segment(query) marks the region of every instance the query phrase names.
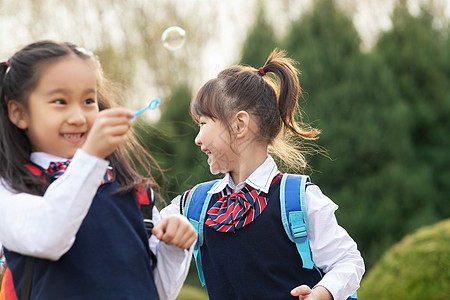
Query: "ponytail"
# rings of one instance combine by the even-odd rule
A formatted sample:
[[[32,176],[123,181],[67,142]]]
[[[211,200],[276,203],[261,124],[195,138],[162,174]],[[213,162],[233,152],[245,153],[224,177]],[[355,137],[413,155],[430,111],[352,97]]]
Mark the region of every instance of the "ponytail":
[[[191,103],[191,114],[196,121],[201,115],[219,120],[227,126],[230,132],[232,131],[229,121],[231,116],[240,110],[245,111],[254,116],[259,126],[258,139],[268,144],[270,153],[279,158],[282,164],[291,169],[302,169],[307,166],[304,154],[312,152],[322,152],[304,147],[302,140],[316,140],[321,131],[311,127],[303,122],[298,104],[298,100],[301,95],[301,90],[298,78],[299,72],[295,67],[296,61],[286,57],[286,52],[274,48],[263,67],[256,69],[252,67],[239,65],[227,68],[219,73],[217,77],[204,84]]]
[[[5,104],[4,85],[5,77],[7,72],[9,68],[7,61],[0,63],[0,98],[1,96],[0,102],[1,104],[0,109],[3,109],[3,105]]]
[[[265,73],[273,73],[279,80],[278,85],[269,79],[267,83],[272,86],[276,92],[278,100],[278,112],[283,123],[284,131],[288,130],[292,133],[304,139],[309,140],[317,139],[320,132],[320,130],[309,127],[302,123],[300,110],[298,103],[298,98],[302,96],[302,94],[298,78],[299,72],[294,66],[298,63],[290,58],[286,58],[286,52],[278,49],[274,49],[268,58],[262,69]],[[297,124],[296,117],[300,117],[300,122]]]
[[[315,147],[311,146],[306,147],[303,140],[316,140],[320,134],[320,130],[312,127],[303,122],[302,115],[298,103],[298,99],[302,97],[302,92],[299,81],[298,76],[301,72],[294,66],[298,63],[290,58],[286,57],[286,52],[278,49],[274,49],[261,69],[265,73],[270,73],[274,74],[275,80],[270,77],[265,77],[266,82],[275,92],[277,99],[277,112],[282,123],[281,128],[276,136],[271,141],[269,145],[269,152],[280,160],[281,165],[290,170],[299,170],[304,169],[307,165],[305,155],[324,151],[317,146]]]

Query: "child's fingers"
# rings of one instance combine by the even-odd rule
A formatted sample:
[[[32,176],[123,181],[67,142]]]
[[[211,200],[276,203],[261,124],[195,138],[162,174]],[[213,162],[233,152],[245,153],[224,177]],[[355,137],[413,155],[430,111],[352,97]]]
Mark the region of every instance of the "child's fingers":
[[[171,241],[177,246],[183,249],[187,249],[196,241],[197,237],[197,234],[194,229],[193,232],[189,228],[184,226],[180,226],[178,229],[178,237],[176,237]]]
[[[194,230],[188,234],[186,234],[184,235],[185,239],[183,243],[180,247],[180,248],[187,249],[191,247],[194,242],[196,242],[198,236],[195,230]]]
[[[166,243],[166,244],[178,246],[178,244],[182,238],[183,232],[179,229],[180,224],[180,220],[174,216],[169,216],[171,217],[166,218],[167,223],[165,229],[164,234],[162,238],[162,241]]]
[[[198,236],[196,231],[195,229],[186,217],[182,216],[178,216],[180,221],[178,231],[183,235],[178,243],[179,248],[187,249],[196,241]]]
[[[128,116],[130,115],[124,112],[121,114],[99,114],[93,126],[92,131],[94,134],[99,132],[105,135],[107,134],[112,135],[120,135],[126,133],[131,126]]]
[[[82,149],[91,154],[99,157],[104,158],[113,152],[116,148],[118,146],[126,142],[127,137],[126,134],[131,127],[131,123],[128,119],[134,115],[130,111],[122,108],[115,108],[113,109],[107,109],[100,112],[99,113],[89,133],[86,141],[82,148]]]
[[[133,117],[135,115],[129,110],[124,108],[118,107],[116,108],[106,109],[99,112],[99,114],[109,117],[123,117],[128,119]]]
[[[162,236],[163,236],[164,232],[163,228],[165,227],[165,223],[166,223],[165,219],[162,219],[159,223],[154,226],[152,230],[152,234],[158,239],[161,240]]]
[[[292,290],[291,291],[291,295],[299,297],[299,299],[308,299],[308,297],[311,293],[311,288],[310,288],[306,285],[302,285],[297,287]]]
[[[167,244],[171,244],[171,242],[174,237],[176,231],[174,227],[175,227],[171,218],[172,217],[168,217],[162,219],[156,224],[152,230],[152,234],[154,234],[159,240],[164,242]]]
[[[155,226],[152,232],[159,240],[164,242],[169,245],[174,245],[180,248],[185,249],[189,248],[195,241],[197,237],[197,233],[193,227],[185,217],[176,215],[174,215],[163,219]]]

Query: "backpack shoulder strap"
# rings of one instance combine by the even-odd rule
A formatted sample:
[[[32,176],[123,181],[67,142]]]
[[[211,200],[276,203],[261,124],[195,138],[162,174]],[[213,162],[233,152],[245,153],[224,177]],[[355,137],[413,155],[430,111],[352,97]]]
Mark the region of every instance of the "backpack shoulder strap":
[[[291,241],[295,243],[302,260],[303,268],[312,269],[314,265],[310,248],[308,236],[309,223],[305,203],[305,196],[306,184],[311,181],[308,176],[300,175],[284,174],[281,181],[280,190],[280,199],[281,217],[283,225],[287,235]]]
[[[147,188],[144,184],[139,184],[133,191],[144,219],[145,226],[147,231],[148,237],[150,237],[152,230],[154,226],[152,219],[153,209],[155,202],[154,192],[151,188]]]
[[[188,219],[197,231],[198,237],[197,241],[194,247],[193,254],[196,264],[200,281],[203,287],[205,284],[204,276],[202,271],[201,256],[200,249],[203,244],[204,237],[203,232],[203,228],[205,221],[206,214],[207,210],[212,194],[208,194],[208,192],[213,186],[219,182],[219,180],[214,180],[199,184],[194,187],[190,190],[188,195],[186,201],[183,213]]]
[[[280,201],[282,222],[287,235],[291,241],[295,243],[302,260],[303,268],[311,269],[315,266],[313,261],[308,237],[309,223],[306,207],[305,200],[306,189],[307,185],[311,184],[309,176],[302,175],[284,174],[281,181],[280,190]],[[357,300],[357,293],[355,292],[352,296],[348,297],[347,300]]]
[[[133,191],[134,194],[137,201],[142,214],[147,234],[148,238],[150,238],[152,234],[152,230],[154,226],[152,218],[153,212],[153,208],[155,204],[155,198],[154,193],[152,189],[148,187],[148,188],[142,183],[137,186]],[[150,250],[150,257],[152,264],[153,270],[156,266],[157,262],[156,255]]]

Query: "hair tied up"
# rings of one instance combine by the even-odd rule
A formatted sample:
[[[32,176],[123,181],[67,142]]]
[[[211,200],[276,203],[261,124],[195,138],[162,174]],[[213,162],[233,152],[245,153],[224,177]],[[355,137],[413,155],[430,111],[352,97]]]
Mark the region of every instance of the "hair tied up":
[[[266,74],[263,69],[262,67],[258,69],[260,70],[259,71],[261,75],[262,76],[266,75]]]
[[[8,72],[10,71],[10,64],[9,60],[5,60],[5,62],[4,62],[6,66],[5,75],[9,73]]]

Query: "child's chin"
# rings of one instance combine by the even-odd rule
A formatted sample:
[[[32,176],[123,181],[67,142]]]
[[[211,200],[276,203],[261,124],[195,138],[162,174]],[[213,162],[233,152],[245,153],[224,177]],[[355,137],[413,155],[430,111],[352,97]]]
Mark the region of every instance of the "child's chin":
[[[227,173],[228,171],[223,170],[221,169],[217,169],[210,167],[210,173],[213,175],[217,175],[222,173],[223,174]]]
[[[220,173],[221,172],[216,170],[210,169],[210,173],[213,175],[216,175]]]
[[[60,153],[59,155],[56,156],[59,156],[63,158],[70,159],[72,159],[76,152],[76,150],[74,151],[68,151],[64,153]]]
[[[214,168],[214,167],[210,165],[210,172],[212,175],[216,175],[220,173],[222,172],[216,168]]]

